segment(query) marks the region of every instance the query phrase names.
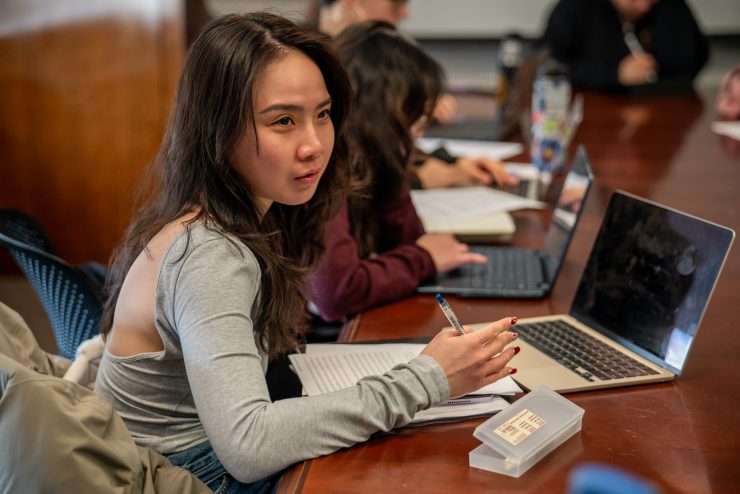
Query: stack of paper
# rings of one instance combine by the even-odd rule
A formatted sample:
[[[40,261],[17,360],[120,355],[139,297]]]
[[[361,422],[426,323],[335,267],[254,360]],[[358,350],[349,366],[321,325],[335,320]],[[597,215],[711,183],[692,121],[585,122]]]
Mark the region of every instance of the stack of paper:
[[[515,230],[514,222],[508,212],[519,209],[543,208],[547,205],[539,201],[484,186],[475,186],[471,187],[461,187],[415,190],[411,191],[411,199],[426,231],[431,233],[436,232],[451,233],[462,236],[473,235],[487,235],[491,236],[513,234]]]
[[[418,214],[441,217],[446,218],[453,221],[477,216],[488,213],[510,211],[519,209],[546,208],[545,203],[485,186],[473,186],[471,187],[460,187],[413,190],[411,195]]]
[[[310,344],[306,346],[306,353],[289,355],[290,362],[299,377],[308,396],[314,396],[354,386],[362,377],[384,374],[398,364],[407,362],[420,354],[425,345],[412,343],[382,343],[380,344]],[[500,395],[511,395],[523,391],[509,376],[468,395],[470,403],[464,403],[460,400],[442,404],[417,413],[412,424],[417,425],[423,423],[452,420],[492,414],[506,407],[509,403]]]

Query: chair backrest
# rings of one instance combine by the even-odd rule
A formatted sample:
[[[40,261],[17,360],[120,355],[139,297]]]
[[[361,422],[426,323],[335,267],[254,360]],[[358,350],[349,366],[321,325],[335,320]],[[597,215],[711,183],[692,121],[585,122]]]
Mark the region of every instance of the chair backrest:
[[[50,254],[56,254],[51,242],[41,225],[31,216],[19,210],[13,209],[0,209],[0,233],[4,234],[11,238],[15,239],[38,248]]]
[[[31,244],[11,237],[4,233],[0,233],[0,243],[6,247],[33,287],[40,299],[52,326],[60,354],[68,358],[74,358],[75,351],[81,342],[97,334],[103,305],[102,295],[82,270],[69,264],[63,260]]]

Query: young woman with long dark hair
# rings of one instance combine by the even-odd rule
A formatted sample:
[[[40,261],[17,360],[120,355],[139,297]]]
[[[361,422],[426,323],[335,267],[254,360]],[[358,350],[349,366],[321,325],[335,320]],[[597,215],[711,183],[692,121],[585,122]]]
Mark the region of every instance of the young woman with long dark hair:
[[[206,26],[186,57],[170,123],[155,164],[159,179],[131,225],[115,257],[109,279],[110,296],[103,319],[106,347],[95,388],[121,415],[137,443],[167,455],[174,464],[189,469],[217,492],[267,492],[275,487],[281,470],[295,462],[329,453],[369,438],[373,433],[407,424],[417,412],[453,396],[464,394],[512,373],[506,365],[515,350],[502,348],[514,338],[509,317],[478,331],[460,336],[453,330],[442,330],[418,357],[382,375],[364,379],[352,388],[320,396],[270,401],[264,375],[270,359],[294,348],[306,302],[301,292],[303,278],[321,256],[323,228],[348,189],[347,146],[343,131],[351,87],[342,66],[326,39],[273,14],[257,14],[223,16]]]

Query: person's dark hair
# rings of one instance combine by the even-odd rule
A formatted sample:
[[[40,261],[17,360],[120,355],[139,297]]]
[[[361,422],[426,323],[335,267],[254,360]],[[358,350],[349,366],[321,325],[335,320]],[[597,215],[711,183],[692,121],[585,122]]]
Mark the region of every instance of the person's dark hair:
[[[273,357],[295,345],[305,314],[305,301],[300,290],[303,276],[318,261],[324,250],[322,241],[324,225],[335,213],[346,191],[349,172],[347,162],[348,150],[343,128],[350,102],[351,89],[347,75],[327,37],[301,28],[285,18],[265,13],[225,16],[209,23],[193,44],[186,57],[167,131],[152,167],[155,185],[143,207],[139,209],[113,259],[107,286],[108,297],[101,322],[101,332],[110,332],[115,307],[123,281],[134,260],[165,225],[190,212],[196,213],[189,223],[202,220],[208,228],[237,238],[251,249],[262,268],[261,289],[254,326],[260,346]],[[258,204],[248,185],[231,165],[232,150],[248,124],[255,128],[253,100],[256,79],[271,64],[293,50],[303,53],[319,66],[332,101],[331,117],[335,132],[334,148],[328,165],[313,197],[305,205],[291,206],[274,203],[262,218]]]
[[[367,21],[350,26],[335,39],[338,52],[346,67],[354,90],[354,97],[348,125],[354,177],[367,184],[365,197],[356,195],[350,198],[350,217],[353,235],[363,257],[375,251],[378,226],[375,221],[375,208],[387,199],[398,195],[409,179],[411,155],[414,149],[410,127],[422,117],[429,117],[443,88],[444,76],[442,68],[411,39],[402,34],[390,24],[380,21]]]

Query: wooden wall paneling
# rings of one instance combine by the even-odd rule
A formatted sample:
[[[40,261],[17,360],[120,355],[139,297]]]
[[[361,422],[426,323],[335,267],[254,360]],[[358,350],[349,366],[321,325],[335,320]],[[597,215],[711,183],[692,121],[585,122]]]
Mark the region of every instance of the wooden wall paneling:
[[[156,152],[170,108],[185,49],[183,0],[145,0],[121,2],[117,0],[4,0],[0,5],[0,207],[15,207],[31,213],[46,227],[61,256],[74,263],[90,260],[106,262],[130,219],[135,184]]]

